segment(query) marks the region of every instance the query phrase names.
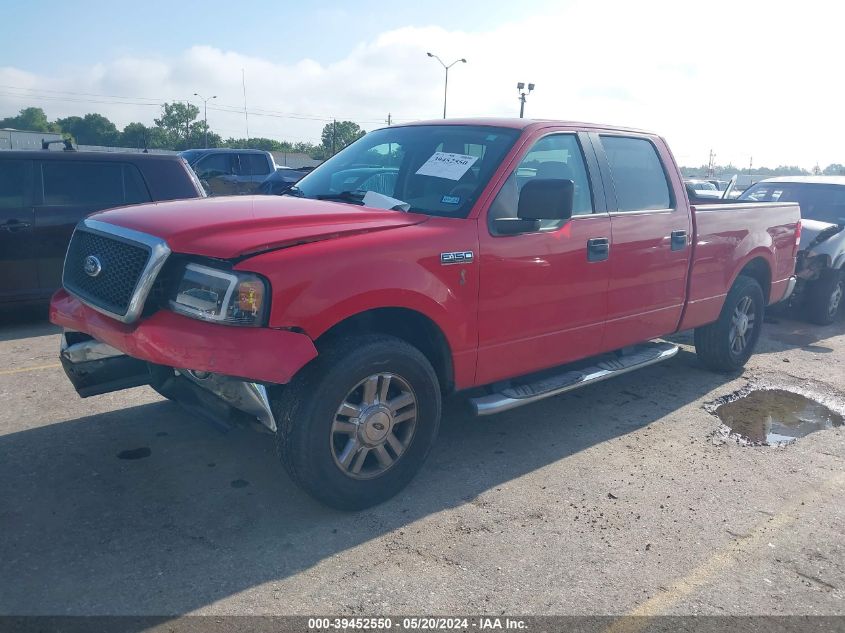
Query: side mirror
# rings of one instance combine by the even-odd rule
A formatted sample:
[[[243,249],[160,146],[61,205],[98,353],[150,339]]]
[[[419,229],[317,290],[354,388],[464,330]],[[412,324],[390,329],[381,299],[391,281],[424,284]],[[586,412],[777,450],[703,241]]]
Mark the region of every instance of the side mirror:
[[[521,220],[567,220],[571,218],[574,204],[574,181],[567,179],[550,179],[536,178],[529,181],[523,186],[519,196],[517,216]]]

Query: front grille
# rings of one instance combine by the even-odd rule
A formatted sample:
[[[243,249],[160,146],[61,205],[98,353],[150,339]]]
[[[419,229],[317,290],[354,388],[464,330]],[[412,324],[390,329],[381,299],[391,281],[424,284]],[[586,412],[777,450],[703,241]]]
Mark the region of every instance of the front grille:
[[[119,316],[126,314],[138,283],[151,255],[151,249],[146,245],[89,231],[80,226],[73,234],[66,257],[63,278],[63,286],[69,291],[89,303],[95,306]],[[95,276],[90,274],[97,266],[86,272],[86,261],[89,256],[96,258],[99,265],[99,271]]]

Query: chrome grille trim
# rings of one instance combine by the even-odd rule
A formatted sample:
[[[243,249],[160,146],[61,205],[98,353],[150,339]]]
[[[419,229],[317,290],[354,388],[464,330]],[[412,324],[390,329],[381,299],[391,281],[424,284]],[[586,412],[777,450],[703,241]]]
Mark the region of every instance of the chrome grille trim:
[[[93,303],[76,294],[71,289],[65,288],[84,304],[99,312],[124,323],[133,323],[141,316],[145,302],[160,271],[171,252],[165,240],[148,234],[108,223],[92,219],[84,219],[77,225],[76,230],[82,228],[86,231],[99,234],[105,237],[116,237],[130,242],[134,242],[149,248],[150,256],[137,281],[127,308],[123,314],[117,314]],[[64,267],[68,264],[66,257]]]

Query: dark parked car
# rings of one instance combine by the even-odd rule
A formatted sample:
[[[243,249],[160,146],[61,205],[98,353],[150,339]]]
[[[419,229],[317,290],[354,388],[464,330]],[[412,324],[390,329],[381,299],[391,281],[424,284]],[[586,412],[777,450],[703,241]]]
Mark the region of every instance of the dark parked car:
[[[197,174],[209,195],[232,195],[255,194],[263,181],[277,169],[274,160],[269,152],[261,150],[215,148],[211,149],[194,149],[181,152],[180,156],[184,158]]]
[[[0,151],[0,303],[45,301],[61,284],[63,261],[72,232],[78,221],[91,213],[109,208],[155,201],[202,197],[204,194],[196,176],[179,156],[123,153],[30,151]]]
[[[306,172],[284,167],[279,167],[276,171],[268,176],[258,187],[257,193],[265,195],[280,195],[284,193],[306,175]]]

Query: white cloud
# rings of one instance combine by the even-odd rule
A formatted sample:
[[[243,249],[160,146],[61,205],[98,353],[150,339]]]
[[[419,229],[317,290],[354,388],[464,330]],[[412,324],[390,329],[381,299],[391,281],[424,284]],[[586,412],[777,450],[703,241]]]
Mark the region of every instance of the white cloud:
[[[516,81],[531,81],[538,84],[525,109],[530,116],[595,121],[653,129],[667,137],[680,163],[704,164],[711,147],[720,161],[746,165],[752,155],[756,165],[845,163],[845,127],[841,122],[843,91],[840,44],[844,10],[834,3],[739,3],[720,0],[705,4],[656,1],[572,4],[480,32],[453,31],[439,26],[411,26],[388,31],[373,40],[352,45],[346,57],[325,65],[304,57],[289,65],[204,45],[190,47],[175,57],[123,57],[47,77],[26,72],[24,59],[0,71],[0,115],[11,114],[29,103],[43,106],[51,118],[99,110],[121,126],[136,119],[149,123],[157,115],[156,100],[194,99],[193,92],[218,95],[216,106],[242,107],[241,68],[245,69],[252,136],[317,141],[324,122],[307,117],[355,119],[367,129],[377,128],[390,112],[395,119],[436,118],[442,111],[443,69],[424,54],[429,49],[448,61],[464,56],[469,61],[450,70],[449,116],[515,115],[518,111]],[[243,113],[209,110],[209,125],[224,136],[244,136]],[[6,87],[134,97],[122,99],[40,92],[44,100],[8,96],[26,94]]]

